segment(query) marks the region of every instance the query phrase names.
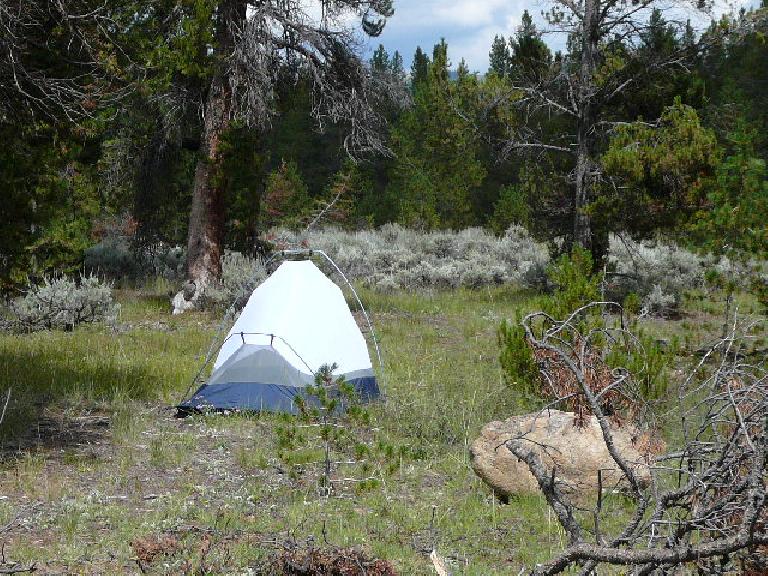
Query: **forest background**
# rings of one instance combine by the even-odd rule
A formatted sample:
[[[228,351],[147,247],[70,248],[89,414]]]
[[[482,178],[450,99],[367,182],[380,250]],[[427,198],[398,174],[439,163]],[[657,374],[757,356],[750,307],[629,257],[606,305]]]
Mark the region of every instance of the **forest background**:
[[[223,191],[220,231],[224,247],[246,253],[258,253],[273,227],[303,228],[329,202],[339,198],[326,216],[337,226],[358,230],[393,222],[424,230],[484,227],[500,235],[511,225],[522,226],[558,254],[577,242],[592,250],[595,263],[602,263],[608,234],[625,234],[639,240],[661,233],[684,246],[746,260],[765,255],[768,184],[768,44],[757,25],[767,6],[721,17],[700,34],[688,23],[671,21],[651,3],[642,30],[631,38],[599,38],[591,77],[598,92],[615,81],[618,88],[602,95],[589,138],[591,169],[582,176],[580,156],[573,153],[582,118],[552,99],[555,92],[568,99],[569,80],[585,59],[582,38],[571,33],[565,50],[552,52],[527,11],[514,37],[497,36],[489,50],[490,69],[473,73],[463,60],[450,61],[444,39],[429,50],[417,47],[410,70],[404,68],[403,55],[379,46],[368,63],[360,62],[367,78],[388,88],[375,105],[382,121],[377,127],[378,144],[362,150],[349,146],[350,118],[322,113],[312,67],[286,56],[272,72],[273,95],[267,121],[256,125],[236,118],[222,131],[220,168],[215,187]],[[89,253],[94,267],[119,269],[127,251],[166,250],[187,244],[196,167],[201,154],[205,102],[217,70],[215,1],[187,0],[179,2],[118,3],[103,17],[112,27],[107,35],[98,29],[75,32],[51,13],[38,15],[20,44],[20,61],[3,61],[4,104],[0,108],[0,185],[5,199],[0,208],[0,283],[11,294],[47,275],[82,270]],[[577,217],[590,218],[591,240],[579,237]],[[579,198],[577,181],[592,174],[587,197]],[[94,58],[85,65],[72,52],[74,44]],[[548,20],[556,25],[563,14],[553,11]],[[64,79],[43,85],[34,79]]]

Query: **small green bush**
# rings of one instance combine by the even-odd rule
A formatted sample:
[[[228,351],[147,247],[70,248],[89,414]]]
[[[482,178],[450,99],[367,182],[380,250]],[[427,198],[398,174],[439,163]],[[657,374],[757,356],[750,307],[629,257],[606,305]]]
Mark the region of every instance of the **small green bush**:
[[[641,299],[636,292],[630,292],[625,298],[623,303],[623,307],[626,313],[636,315],[640,312],[642,305]]]
[[[591,302],[600,300],[600,286],[602,275],[593,273],[594,263],[589,251],[579,246],[575,246],[570,255],[563,254],[552,264],[547,268],[547,276],[555,288],[552,297],[545,307],[545,311],[556,319],[564,319],[575,310]]]
[[[524,403],[529,403],[539,394],[540,379],[538,366],[532,351],[525,338],[525,333],[519,319],[514,323],[510,323],[504,320],[498,328],[498,341],[500,348],[500,361],[505,382],[515,393],[519,394]]]
[[[636,339],[631,341],[618,342],[611,348],[606,357],[606,363],[612,368],[622,368],[627,370],[633,377],[643,398],[650,400],[664,399],[667,395],[669,384],[669,370],[672,365],[675,354],[679,347],[677,340],[667,344],[659,340],[641,329],[637,328],[633,331]]]

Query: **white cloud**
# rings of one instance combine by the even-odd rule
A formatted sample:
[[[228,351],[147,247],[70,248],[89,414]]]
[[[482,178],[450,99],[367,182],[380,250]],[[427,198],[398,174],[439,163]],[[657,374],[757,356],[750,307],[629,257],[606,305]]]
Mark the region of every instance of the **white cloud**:
[[[390,20],[393,27],[407,28],[432,29],[433,33],[440,34],[440,27],[458,27],[469,30],[480,27],[492,25],[504,21],[509,13],[522,13],[524,5],[530,3],[522,0],[395,0],[395,16]]]
[[[417,44],[429,52],[434,44],[443,36],[449,44],[449,55],[455,65],[464,57],[471,70],[486,71],[488,64],[488,53],[495,34],[502,34],[507,37],[515,33],[524,10],[528,8],[541,30],[547,26],[541,20],[541,12],[552,5],[551,0],[395,0],[395,16],[389,20],[381,39],[372,39],[367,43],[373,48],[381,41],[390,51],[399,50],[409,63]],[[742,7],[756,6],[760,0],[717,0],[716,15],[732,11],[736,12]],[[683,17],[695,16],[696,12],[689,9],[680,12],[684,0],[666,0],[665,4]],[[545,35],[545,40],[555,49],[563,49],[565,40],[561,34]],[[699,20],[700,27],[706,25],[710,18],[705,16]]]
[[[445,2],[438,6],[435,13],[438,19],[444,22],[452,24],[470,27],[477,26],[483,26],[492,24],[510,3],[504,0],[452,0],[454,1]]]
[[[455,65],[464,57],[471,70],[486,71],[488,54],[494,35],[501,34],[507,36],[514,33],[519,24],[525,6],[531,6],[534,10],[537,3],[520,0],[395,0],[395,16],[388,22],[382,39],[372,39],[370,43],[375,46],[380,40],[392,51],[397,48],[409,60],[418,44],[429,53],[434,45],[444,36],[449,46],[449,54]]]

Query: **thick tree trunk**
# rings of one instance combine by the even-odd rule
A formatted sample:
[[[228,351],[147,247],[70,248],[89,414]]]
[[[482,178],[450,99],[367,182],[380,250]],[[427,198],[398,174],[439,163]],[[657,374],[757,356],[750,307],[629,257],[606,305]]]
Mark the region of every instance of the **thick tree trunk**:
[[[188,235],[187,258],[187,279],[196,284],[196,291],[202,290],[220,275],[220,262],[223,226],[225,214],[224,197],[224,183],[220,173],[220,139],[229,126],[231,107],[231,95],[223,74],[217,73],[212,82],[205,108],[205,126],[202,139],[200,156],[196,166]]]
[[[591,159],[586,141],[588,137],[580,125],[578,132],[578,144],[576,170],[575,175],[576,179],[574,205],[573,234],[573,245],[578,245],[586,249],[591,249],[591,218],[585,210],[590,200],[591,176]]]
[[[187,254],[187,275],[188,283],[185,290],[174,299],[174,312],[180,312],[195,305],[206,288],[220,276],[222,248],[225,218],[225,180],[221,172],[222,156],[220,146],[222,136],[230,127],[232,115],[232,92],[229,84],[227,57],[231,54],[235,44],[234,27],[246,18],[246,0],[221,0],[217,12],[216,35],[216,51],[217,61],[204,110],[205,117],[199,157],[195,171],[193,193],[189,224]]]
[[[599,0],[585,0],[584,5],[581,64],[579,74],[578,108],[579,112],[577,131],[577,160],[576,164],[573,233],[573,243],[591,251],[593,250],[593,235],[591,219],[586,209],[592,198],[594,184],[592,159],[594,144],[594,112],[592,103],[594,75],[598,50],[599,33],[598,26],[600,5]]]

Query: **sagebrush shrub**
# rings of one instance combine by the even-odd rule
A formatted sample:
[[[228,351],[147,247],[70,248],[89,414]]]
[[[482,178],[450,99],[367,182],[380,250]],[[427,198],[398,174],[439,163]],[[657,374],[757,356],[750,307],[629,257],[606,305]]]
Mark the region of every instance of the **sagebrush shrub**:
[[[126,241],[111,238],[103,240],[97,244],[86,249],[84,262],[86,271],[92,274],[98,274],[110,278],[132,278],[137,276],[139,272],[139,266],[136,256]]]
[[[674,315],[678,312],[680,304],[680,292],[666,292],[661,284],[656,284],[652,289],[650,293],[645,296],[644,303],[644,310],[652,315],[665,317]]]
[[[215,285],[208,287],[203,296],[203,308],[212,309],[227,309],[234,303],[238,309],[243,307],[253,291],[267,276],[266,268],[261,260],[235,251],[226,251],[221,260],[222,270],[221,280]]]
[[[706,270],[718,264],[717,260],[708,256],[700,256],[671,243],[663,243],[659,241],[638,242],[613,236],[610,244],[609,271],[606,281],[606,295],[608,299],[622,302],[630,292],[637,294],[645,310],[655,314],[667,315],[676,313],[686,291],[704,287]]]
[[[503,237],[497,237],[481,228],[472,228],[458,232],[439,231],[433,232],[421,232],[404,228],[396,224],[387,224],[376,230],[349,232],[331,228],[309,232],[306,236],[299,236],[283,230],[272,231],[269,236],[279,247],[304,244],[326,252],[338,265],[350,279],[384,292],[400,289],[453,289],[462,287],[475,288],[506,283],[517,283],[530,287],[537,287],[548,259],[546,247],[534,241],[522,227],[512,226]]]
[[[132,246],[127,238],[109,237],[85,250],[85,259],[84,263],[86,272],[115,280],[146,278],[164,278],[170,280],[180,280],[184,275],[186,256],[184,248],[160,242],[139,248]]]
[[[69,330],[82,323],[103,322],[115,322],[121,306],[113,301],[111,284],[102,282],[97,276],[82,276],[78,281],[66,276],[50,278],[46,277],[40,285],[30,287],[25,295],[12,301],[10,308],[12,326],[19,330],[28,331],[59,329]]]
[[[140,273],[145,277],[159,277],[171,280],[178,280],[184,277],[186,264],[186,249],[180,246],[176,246],[166,243],[160,242],[143,247],[138,253]]]
[[[140,224],[129,214],[103,218],[94,225],[93,233],[100,241],[86,249],[84,253],[84,266],[87,274],[95,274],[115,281],[153,278],[164,278],[171,281],[183,278],[186,257],[184,248],[164,242],[144,243],[138,242],[137,233]]]

